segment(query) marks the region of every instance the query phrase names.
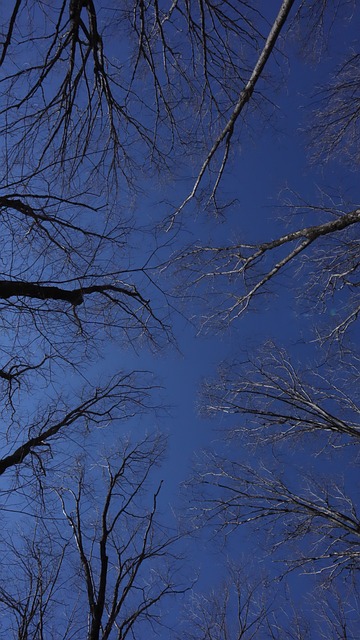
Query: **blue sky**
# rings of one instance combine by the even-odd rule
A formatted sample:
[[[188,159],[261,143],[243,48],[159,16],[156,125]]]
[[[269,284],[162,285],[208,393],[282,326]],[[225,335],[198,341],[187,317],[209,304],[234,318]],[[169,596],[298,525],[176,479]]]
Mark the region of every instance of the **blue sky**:
[[[129,212],[138,225],[147,231],[134,241],[133,258],[124,257],[126,265],[132,259],[139,265],[157,243],[163,247],[154,254],[151,265],[169,261],[158,280],[172,306],[169,315],[176,344],[162,346],[157,350],[138,340],[131,346],[115,331],[115,337],[105,336],[81,379],[74,374],[57,375],[70,398],[77,385],[81,386],[86,378],[97,381],[119,370],[152,371],[161,389],[154,391],[154,402],[166,406],[155,416],[151,414],[133,418],[121,426],[122,433],[129,433],[134,440],[144,431],[163,430],[169,437],[168,455],[158,475],[164,480],[161,496],[161,509],[165,514],[182,507],[188,513],[188,493],[179,487],[191,477],[194,460],[198,459],[204,447],[222,451],[221,432],[237,424],[239,417],[222,415],[209,420],[200,409],[202,382],[216,377],[219,363],[240,357],[245,350],[253,352],[269,339],[284,347],[305,368],[322,355],[314,341],[314,327],[335,317],[343,301],[340,296],[321,313],[298,295],[304,288],[306,269],[298,273],[295,262],[272,285],[270,294],[255,301],[240,319],[221,330],[202,331],[201,315],[216,305],[217,294],[206,288],[189,290],[190,297],[181,298],[187,282],[172,271],[172,256],[189,243],[227,245],[237,241],[250,242],[268,241],[288,231],[323,221],[322,214],[312,211],[293,216],[286,204],[298,195],[312,204],[318,204],[323,193],[337,202],[342,197],[353,203],[358,196],[357,174],[354,168],[335,160],[325,164],[311,162],[311,150],[307,148],[308,137],[305,130],[311,120],[311,95],[318,84],[326,82],[338,56],[356,44],[359,7],[355,7],[352,19],[335,22],[327,49],[315,60],[305,59],[294,34],[285,33],[278,52],[265,69],[274,76],[268,83],[260,81],[259,87],[273,102],[263,111],[255,106],[247,109],[242,123],[238,121],[229,159],[221,185],[222,199],[235,202],[220,216],[212,216],[193,200],[182,212],[173,228],[166,232],[161,222],[183,199],[191,188],[202,157],[195,148],[190,158],[183,156],[170,175],[147,175],[148,160],[143,160],[139,146],[135,147],[134,157],[142,168],[137,177],[139,188],[133,194],[124,190],[125,180],[112,207],[126,218]],[[186,554],[191,560],[189,569],[200,576],[194,589],[200,592],[217,587],[223,576],[226,557],[254,565],[255,574],[264,568],[272,575],[275,571],[263,542],[246,529],[240,528],[230,537],[226,549],[207,527],[201,534],[186,543]],[[296,481],[299,467],[318,469],[328,474],[333,460],[319,461],[302,448],[291,453],[284,451],[279,456],[291,479]],[[52,397],[53,387],[42,382],[38,395],[32,395],[23,411],[31,414],[39,398]],[[308,592],[311,578],[289,577],[295,599]],[[112,54],[124,60],[128,54],[127,44],[114,39]],[[336,464],[334,476],[342,474],[342,465],[352,464],[351,452],[344,451]],[[239,446],[234,453],[240,461],[248,461],[255,453]],[[154,308],[164,309],[165,296],[152,290]],[[270,13],[269,3],[264,0],[258,3],[260,12]],[[107,185],[101,194],[95,193],[98,204],[106,200]],[[350,485],[357,480],[352,467],[346,480]],[[358,342],[359,335],[356,325],[351,334],[352,341]],[[155,222],[157,226],[156,242],[149,231]],[[112,432],[104,436],[104,445],[111,445]],[[260,563],[250,562],[257,553],[260,548]],[[178,605],[171,618],[182,616]],[[67,328],[59,324],[65,340]],[[180,282],[180,289],[174,288],[174,282]],[[171,637],[165,629],[163,639]],[[94,194],[85,196],[89,203]]]
[[[321,190],[337,196],[339,188],[351,200],[357,196],[356,174],[347,167],[335,162],[320,166],[310,164],[305,127],[311,118],[311,94],[315,86],[325,80],[332,68],[333,58],[356,38],[355,19],[349,26],[342,24],[333,31],[330,49],[324,52],[321,60],[313,62],[302,59],[296,43],[288,44],[283,54],[289,58],[284,65],[284,78],[273,97],[275,107],[268,121],[259,122],[259,112],[249,114],[251,130],[244,121],[239,145],[235,145],[221,188],[228,198],[237,200],[221,219],[214,219],[193,207],[185,214],[185,240],[200,242],[211,238],[215,244],[228,243],[238,236],[254,241],[271,239],[284,232],[284,217],[287,230],[296,229],[301,222],[298,217],[291,218],[283,205],[296,193],[310,202],[316,201]],[[296,292],[302,288],[301,277],[291,267],[274,288],[274,295],[257,304],[234,325],[223,332],[203,334],[197,331],[197,317],[190,323],[179,314],[174,314],[175,333],[179,349],[162,352],[154,357],[143,349],[136,355],[127,353],[126,360],[132,366],[144,366],[155,371],[164,387],[166,401],[170,404],[170,413],[159,421],[159,426],[169,434],[169,454],[162,473],[165,478],[163,498],[171,504],[177,504],[178,484],[189,478],[193,461],[199,454],[201,448],[213,446],[220,439],[219,429],[226,428],[228,417],[209,419],[199,415],[199,392],[202,380],[214,377],[220,361],[235,356],[244,349],[254,349],[269,338],[288,348],[297,360],[305,364],[314,357],[316,346],[305,346],[316,322],[303,301],[296,299]],[[198,589],[215,588],[223,572],[224,560],[213,540],[203,552],[195,539],[191,545],[191,555],[197,559],[200,578]],[[248,554],[250,533],[241,531],[234,535],[225,553],[238,560]],[[184,190],[184,180],[178,187],[175,175],[168,193],[165,188],[164,200],[180,201]],[[310,588],[311,579],[292,577],[295,599]],[[123,347],[112,347],[106,361],[111,367],[124,357]],[[201,314],[201,304],[190,305],[185,308],[185,314]],[[303,452],[300,457],[295,455],[292,465],[307,463]],[[309,213],[306,224],[316,224]],[[175,300],[174,304],[183,312],[184,306]],[[270,68],[276,73],[276,66],[270,63]],[[146,218],[152,216],[150,208]]]

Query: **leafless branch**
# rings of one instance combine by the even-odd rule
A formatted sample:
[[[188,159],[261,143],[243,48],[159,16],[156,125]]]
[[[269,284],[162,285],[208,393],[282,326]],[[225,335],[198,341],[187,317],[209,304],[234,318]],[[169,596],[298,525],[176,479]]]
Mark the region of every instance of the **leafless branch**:
[[[62,408],[59,399],[53,407],[49,406],[45,410],[41,410],[38,420],[29,425],[22,425],[22,444],[3,456],[0,462],[0,475],[18,466],[32,464],[36,475],[45,473],[46,463],[52,457],[52,448],[59,437],[66,437],[71,427],[79,428],[90,430],[95,426],[100,426],[132,415],[134,411],[140,412],[147,407],[148,398],[151,388],[151,384],[140,384],[136,380],[136,374],[125,374],[117,376],[106,385],[85,394],[80,403],[70,410],[65,404]]]
[[[328,237],[335,238],[333,252],[338,253],[337,248],[341,246],[342,238],[341,233],[355,226],[360,220],[360,210],[357,209],[323,224],[307,227],[285,234],[273,240],[256,244],[241,243],[220,247],[193,246],[174,257],[173,262],[178,263],[180,272],[183,268],[187,275],[191,274],[193,285],[198,287],[203,284],[219,282],[220,299],[217,310],[208,316],[206,323],[216,322],[216,320],[232,322],[240,317],[258,294],[268,291],[268,285],[301,255],[308,255],[310,248],[314,245],[315,262],[321,254],[321,243]],[[342,273],[356,283],[356,277],[358,262],[352,259],[353,252],[350,243],[349,252],[342,260],[347,260],[348,273]],[[323,288],[325,292],[335,288],[341,279],[341,274],[327,269],[328,279]],[[343,330],[357,318],[357,307],[355,299],[355,306],[345,323]],[[327,260],[336,262],[335,255],[327,255]],[[227,286],[230,281],[232,287]]]
[[[258,536],[267,534],[272,541],[274,554],[282,550],[283,558],[290,570],[299,569],[323,575],[327,579],[331,580],[342,574],[355,575],[359,568],[360,554],[359,548],[360,534],[360,524],[356,504],[340,485],[318,478],[303,477],[301,488],[292,489],[293,480],[282,479],[280,473],[263,467],[250,466],[234,461],[230,461],[215,454],[208,454],[205,469],[199,471],[195,481],[200,491],[199,509],[206,519],[224,531],[230,532],[245,525],[256,531]]]
[[[174,223],[176,217],[180,214],[183,209],[195,196],[199,188],[203,178],[211,162],[224,141],[224,147],[223,156],[211,195],[209,200],[215,200],[217,191],[226,166],[235,125],[240,115],[251,98],[257,83],[274,48],[292,7],[294,0],[283,0],[281,6],[272,26],[263,48],[247,82],[241,92],[237,102],[226,125],[216,139],[206,157],[195,180],[192,190],[177,209],[170,219],[169,230]]]
[[[333,371],[332,363],[317,368],[313,362],[307,370],[300,372],[284,349],[279,349],[273,342],[268,342],[255,354],[248,354],[246,360],[222,365],[215,381],[207,381],[203,388],[203,399],[204,409],[211,414],[224,414],[238,416],[238,423],[231,429],[227,429],[227,437],[241,438],[246,437],[257,447],[262,444],[279,443],[287,439],[296,441],[302,436],[312,436],[315,441],[313,445],[321,450],[332,447],[338,450],[341,446],[358,445],[360,436],[360,425],[359,420],[360,410],[357,399],[357,381],[345,376],[346,369],[344,365],[337,383],[337,373]]]

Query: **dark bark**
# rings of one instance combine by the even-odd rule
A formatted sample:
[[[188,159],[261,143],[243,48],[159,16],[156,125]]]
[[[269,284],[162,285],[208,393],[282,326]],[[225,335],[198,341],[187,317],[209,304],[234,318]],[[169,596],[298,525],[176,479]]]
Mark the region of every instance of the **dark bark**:
[[[75,306],[83,303],[83,295],[81,289],[67,290],[54,286],[40,285],[42,284],[20,281],[0,281],[0,298],[7,299],[13,297],[27,297],[45,300],[49,299],[66,301]]]
[[[99,293],[111,298],[111,294],[120,294],[135,298],[146,306],[148,303],[134,287],[127,288],[109,284],[95,285],[68,290],[55,286],[23,281],[16,281],[2,280],[0,283],[0,299],[7,299],[13,297],[25,297],[43,300],[61,300],[69,303],[74,306],[81,305],[84,301],[84,296]]]

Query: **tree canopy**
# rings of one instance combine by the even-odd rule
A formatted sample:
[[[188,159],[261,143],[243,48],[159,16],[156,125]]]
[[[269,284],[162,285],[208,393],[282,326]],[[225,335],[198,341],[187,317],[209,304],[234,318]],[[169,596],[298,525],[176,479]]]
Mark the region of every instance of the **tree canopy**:
[[[0,129],[2,170],[0,184],[1,273],[0,280],[1,508],[4,516],[0,597],[1,629],[9,638],[115,639],[176,636],[202,640],[266,637],[355,639],[360,620],[358,605],[360,542],[358,475],[359,453],[359,207],[356,180],[359,162],[359,57],[356,28],[360,9],[355,0],[279,0],[275,3],[234,0],[127,0],[122,3],[98,0],[14,0],[4,6],[0,22]],[[203,339],[219,361],[199,385],[199,409],[211,432],[183,486],[184,506],[175,519],[177,497],[165,493],[177,461],[171,444],[177,415],[185,422],[185,398],[180,383],[172,394],[158,381],[159,360],[165,353],[169,368],[176,368],[174,352],[184,349],[184,335],[190,335],[188,371],[200,371],[194,344]],[[214,545],[226,558],[221,569],[213,568],[207,591],[190,556]],[[190,452],[197,419],[195,409],[190,425],[180,424]],[[161,428],[170,434],[170,459],[166,461],[166,440]],[[251,175],[246,172],[251,155],[256,158]],[[259,317],[260,335],[250,328]],[[241,332],[248,321],[249,339]],[[178,407],[167,410],[173,396]]]

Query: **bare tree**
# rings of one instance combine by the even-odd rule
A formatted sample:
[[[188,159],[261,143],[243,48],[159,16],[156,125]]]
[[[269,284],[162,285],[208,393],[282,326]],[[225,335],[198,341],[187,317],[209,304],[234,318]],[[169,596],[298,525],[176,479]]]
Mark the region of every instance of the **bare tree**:
[[[192,5],[176,1],[167,8],[156,0],[146,4],[136,1],[119,8],[116,3],[104,4],[92,2],[62,0],[50,6],[24,1],[15,1],[4,17],[2,52],[0,62],[5,69],[4,92],[7,98],[2,112],[7,121],[1,132],[7,136],[16,134],[17,145],[28,162],[17,168],[15,154],[8,152],[6,165],[14,180],[23,180],[25,174],[35,176],[45,168],[48,176],[62,168],[73,178],[81,167],[87,178],[105,175],[115,184],[124,178],[127,185],[135,185],[139,168],[139,150],[151,171],[151,166],[166,167],[176,146],[189,141],[188,131],[184,133],[184,107],[198,105],[203,116],[218,128],[217,119],[225,120],[254,55],[263,39],[261,32],[266,23],[260,12],[246,3],[225,2],[221,7],[206,1]],[[114,40],[121,37],[125,45],[124,50],[114,50]],[[201,116],[194,131],[200,133],[205,124]],[[16,46],[17,66],[12,62]]]
[[[217,377],[205,383],[203,389],[203,408],[214,417],[227,415],[227,422],[222,421],[221,436],[225,441],[204,454],[192,481],[195,514],[202,514],[204,523],[226,538],[243,533],[247,545],[256,539],[256,551],[265,562],[271,561],[285,585],[290,573],[311,576],[318,581],[313,585],[315,600],[322,593],[322,616],[319,620],[316,606],[311,617],[320,624],[315,634],[333,633],[334,638],[346,638],[345,629],[354,629],[358,623],[358,615],[353,606],[358,588],[360,552],[360,524],[357,480],[358,470],[359,416],[357,360],[342,361],[338,358],[322,361],[316,368],[314,360],[300,370],[286,352],[269,341],[257,354],[249,354],[241,360],[222,366]],[[334,596],[323,597],[328,589]],[[345,608],[338,607],[343,596]],[[301,617],[300,609],[295,607],[295,613]],[[334,369],[334,362],[342,366]],[[274,628],[282,628],[279,621]]]
[[[217,133],[225,122],[263,41],[266,22],[260,12],[245,3],[224,2],[221,8],[206,1],[195,5],[175,2],[167,9],[155,1],[146,6],[141,2],[128,3],[121,8],[114,4],[64,0],[49,5],[28,0],[16,0],[4,9],[1,21],[2,107],[0,129],[3,168],[0,197],[2,247],[0,273],[1,354],[0,371],[2,393],[10,414],[6,420],[22,422],[14,413],[28,401],[27,390],[62,386],[65,373],[72,369],[87,377],[90,361],[112,337],[137,345],[144,336],[158,346],[172,338],[168,320],[169,304],[156,275],[160,242],[139,228],[139,221],[128,212],[134,193],[143,191],[140,182],[178,163],[192,138],[194,154],[211,126]],[[186,116],[197,113],[195,126],[185,127],[192,120]],[[122,37],[124,48],[114,47]]]
[[[360,552],[360,528],[358,490],[359,399],[358,394],[358,371],[356,353],[342,360],[337,350],[334,357],[321,358],[320,362],[309,358],[310,350],[307,344],[308,365],[296,363],[295,358],[269,341],[258,352],[245,354],[241,360],[222,365],[215,379],[204,384],[202,400],[205,413],[222,419],[220,433],[222,440],[200,462],[193,480],[195,513],[202,514],[203,521],[224,537],[243,535],[250,547],[256,539],[256,551],[264,561],[273,564],[282,580],[287,584],[289,573],[312,576],[315,594],[324,593],[328,588],[351,604],[357,598]],[[334,638],[345,638],[340,629],[341,624],[355,629],[356,611],[351,612],[350,604],[342,610],[332,599],[323,598],[320,628],[324,638],[331,627]],[[316,619],[316,606],[312,615]]]
[[[242,360],[223,364],[219,369],[218,376],[212,381],[208,380],[203,386],[203,410],[211,415],[224,414],[235,416],[235,422],[232,428],[226,428],[227,437],[239,440],[243,437],[254,446],[281,444],[285,441],[290,441],[292,445],[301,444],[301,437],[306,438],[306,444],[313,450],[322,451],[326,448],[337,450],[342,447],[358,447],[360,435],[358,388],[356,370],[342,366],[341,372],[334,370],[333,361],[323,362],[317,366],[314,360],[305,370],[300,371],[284,349],[270,341],[254,353],[245,354]]]
[[[349,584],[341,594],[334,588],[334,584],[325,586],[318,584],[311,598],[304,600],[298,591],[296,598],[292,599],[288,589],[283,587],[283,582],[264,576],[261,569],[261,561],[257,567],[252,567],[254,559],[245,558],[240,565],[226,563],[226,579],[208,592],[193,592],[185,607],[184,621],[180,628],[179,638],[189,638],[193,640],[226,640],[230,638],[245,639],[262,637],[271,640],[280,640],[285,637],[294,640],[315,640],[319,638],[330,638],[334,640],[356,640],[359,620],[358,592]],[[249,565],[253,569],[249,573]]]
[[[167,10],[156,2],[127,4],[122,10],[115,5],[62,0],[51,6],[23,0],[10,4],[3,16],[1,63],[3,69],[2,92],[4,97],[2,134],[4,175],[0,195],[2,221],[4,269],[0,275],[1,316],[7,337],[2,348],[5,357],[0,367],[4,381],[38,369],[54,368],[61,357],[70,365],[83,363],[91,345],[100,347],[101,337],[111,329],[131,340],[143,334],[155,341],[170,337],[165,315],[157,310],[166,303],[154,278],[156,242],[136,256],[129,247],[144,243],[132,233],[138,227],[127,215],[119,217],[119,194],[114,182],[133,192],[139,190],[138,174],[162,169],[187,154],[198,153],[199,144],[213,132],[213,151],[208,151],[197,181],[209,170],[212,158],[223,145],[227,157],[237,118],[251,97],[277,42],[294,2],[282,2],[270,31],[261,12],[245,3],[223,3],[221,7],[205,1],[195,5],[176,2]],[[127,45],[114,56],[114,28]],[[196,126],[186,129],[189,114],[196,114]],[[225,158],[216,181],[215,192],[224,169]],[[193,139],[193,152],[188,146]]]
[[[320,588],[315,592],[313,602],[314,618],[318,623],[317,627],[320,638],[331,638],[331,640],[356,640],[357,631],[360,618],[359,603],[359,595],[358,591],[353,584],[345,585],[345,590],[341,593],[332,587],[327,586],[324,590]]]
[[[300,567],[309,572],[322,573],[329,581],[343,574],[358,576],[360,554],[359,546],[360,528],[356,495],[335,480],[318,476],[313,477],[300,468],[287,468],[280,458],[273,461],[271,468],[260,463],[251,465],[208,452],[205,461],[205,468],[200,469],[194,481],[199,491],[196,503],[206,520],[214,523],[217,528],[227,533],[235,530],[241,525],[246,525],[256,531],[257,539],[268,546],[270,540],[273,553],[282,551],[279,558],[292,570]]]
[[[225,640],[232,638],[249,640],[262,634],[262,637],[268,637],[267,632],[271,624],[272,612],[272,603],[268,591],[268,584],[264,576],[253,578],[249,577],[243,567],[227,563],[227,574],[225,580],[208,593],[200,593],[194,592],[186,607],[184,628],[178,638],[188,638],[192,640]]]
[[[322,55],[331,49],[334,40],[333,35],[334,28],[340,23],[352,20],[355,4],[353,0],[334,0],[330,5],[328,0],[301,0],[296,8],[296,12],[294,18],[291,28],[295,33],[297,42],[302,56],[309,57],[311,61],[316,62],[320,60]]]
[[[189,202],[196,196],[204,177],[206,173],[210,172],[210,194],[208,202],[212,202],[217,210],[217,192],[227,164],[233,136],[236,123],[253,95],[258,82],[262,75],[265,66],[270,58],[282,30],[288,18],[291,9],[295,0],[283,0],[260,53],[234,104],[231,108],[231,112],[227,121],[208,151],[197,175],[192,188],[190,192],[177,209],[170,219],[170,226],[173,224],[176,217]],[[215,179],[211,175],[211,162],[220,154],[220,162],[218,162],[218,168],[214,171]]]
[[[68,544],[57,537],[50,536],[41,522],[35,522],[33,532],[13,532],[11,538],[2,536],[1,545],[1,551],[7,558],[7,563],[3,567],[1,579],[2,583],[0,590],[0,606],[1,618],[0,629],[10,637],[23,640],[27,639],[44,638],[44,632],[56,633],[60,632],[62,638],[70,638],[69,632],[73,621],[73,608],[69,600],[67,611],[67,619],[62,616],[54,620],[56,614],[58,600],[63,597],[72,582],[63,579],[62,574],[64,560]]]
[[[305,298],[313,291],[318,304],[325,306],[341,292],[343,301],[344,291],[348,293],[341,315],[328,333],[328,337],[341,337],[358,318],[360,308],[357,291],[359,262],[358,253],[357,225],[360,221],[360,210],[356,209],[348,213],[329,209],[324,211],[330,219],[323,224],[302,227],[269,241],[253,243],[241,242],[226,246],[204,246],[194,245],[176,255],[174,261],[180,271],[184,270],[186,277],[200,294],[209,289],[215,290],[217,304],[205,316],[204,325],[223,325],[237,320],[257,298],[273,292],[276,280],[289,271],[293,276],[295,269],[303,268],[302,278],[308,278],[309,284],[305,291],[302,283],[298,292]],[[304,206],[303,211],[306,209],[323,213],[321,208]]]
[[[167,598],[185,592],[188,586],[180,571],[180,559],[177,547],[179,535],[164,525],[158,513],[158,501],[162,482],[156,479],[156,469],[164,455],[165,441],[160,435],[148,435],[137,443],[119,442],[110,454],[88,460],[83,460],[60,477],[59,469],[54,476],[63,486],[52,486],[60,501],[61,510],[57,509],[54,498],[47,494],[52,506],[52,518],[40,520],[39,529],[22,544],[20,536],[12,545],[4,541],[13,577],[9,582],[3,582],[0,597],[4,618],[8,623],[6,630],[14,638],[44,638],[56,628],[56,635],[63,640],[67,640],[81,633],[90,640],[135,637],[143,629],[152,632],[157,624],[164,624],[166,613],[163,609]]]
[[[352,50],[338,68],[333,78],[329,84],[319,88],[314,97],[314,121],[310,128],[310,146],[315,160],[325,161],[337,155],[341,161],[350,163],[353,167],[358,166],[360,161],[359,136],[360,108],[359,90],[360,86],[360,56],[358,52]]]
[[[48,398],[37,406],[35,411],[27,415],[25,411],[13,413],[12,419],[3,432],[4,443],[0,463],[0,475],[6,473],[17,478],[16,485],[19,492],[28,491],[33,481],[42,494],[47,473],[73,460],[84,445],[88,436],[105,427],[109,430],[135,415],[156,408],[149,396],[155,387],[148,375],[134,372],[130,374],[119,374],[103,387],[93,388],[85,388],[79,396],[77,405],[72,399],[72,408],[68,397],[54,397],[53,402],[49,403]],[[3,495],[13,491],[14,486],[9,482],[3,489]],[[66,445],[71,441],[71,449]]]
[[[178,215],[191,200],[221,208],[220,189],[232,149],[240,137],[240,120],[248,116],[250,105],[271,103],[264,76],[289,24],[292,7],[297,19],[314,7],[323,25],[331,13],[327,2],[279,0],[270,19],[252,2],[175,1],[166,5],[156,0],[101,3],[90,0],[58,0],[54,3],[16,0],[5,5],[1,20],[0,124],[2,173],[0,188],[0,315],[1,319],[0,376],[4,444],[0,467],[5,479],[15,471],[15,485],[4,487],[28,494],[34,478],[40,490],[43,523],[50,513],[49,487],[57,491],[70,534],[63,554],[77,550],[80,574],[79,599],[86,609],[74,608],[74,620],[85,612],[89,619],[64,630],[64,638],[87,630],[89,639],[132,636],[139,621],[152,622],[152,607],[178,589],[160,561],[177,538],[161,534],[156,524],[159,484],[153,489],[150,509],[136,501],[157,458],[155,442],[150,439],[124,453],[122,460],[111,456],[101,461],[106,480],[101,496],[92,473],[100,460],[90,455],[98,425],[109,427],[147,405],[148,384],[137,386],[131,374],[121,374],[97,387],[91,363],[111,337],[140,346],[143,336],[158,346],[171,339],[168,299],[158,279],[161,248],[172,243],[150,235],[140,215],[131,215],[143,194],[140,211],[149,204],[146,192],[155,175],[159,183],[194,163],[193,177],[166,215],[166,228],[172,230]],[[195,284],[218,281],[220,305],[209,318],[234,321],[254,299],[301,256],[311,257],[316,270],[311,286],[325,305],[330,295],[347,298],[342,317],[329,329],[328,338],[350,335],[360,312],[357,291],[359,209],[355,206],[342,211],[332,209],[316,224],[306,222],[273,238],[239,242],[220,247],[195,246],[179,252],[176,261],[193,270]],[[238,475],[219,459],[214,460],[225,478],[224,491],[238,491],[242,501],[232,525],[243,523],[243,508],[251,521],[256,519],[251,509],[263,509],[263,521],[285,523],[289,513],[294,532],[289,536],[317,542],[316,555],[296,556],[296,562],[321,566],[330,559],[327,573],[352,572],[357,560],[357,506],[337,484],[324,483],[317,496],[314,486],[292,488],[285,478],[234,463]],[[242,387],[230,393],[232,405],[245,416],[265,417],[266,435],[275,445],[293,432],[330,433],[334,443],[358,436],[358,424],[331,410],[335,401],[351,410],[351,395],[334,388],[323,403],[321,392],[307,386],[296,373],[288,383],[289,363],[265,396],[266,409],[256,405],[253,413],[239,401]],[[14,614],[15,634],[44,633],[40,626],[49,614],[54,582],[63,574],[64,561],[46,565],[32,543],[39,538],[30,536],[28,547],[34,550],[21,606],[17,606],[17,591],[3,590],[3,605]],[[356,88],[344,86],[356,68],[356,51],[325,95],[331,98],[325,115],[330,114],[322,151],[338,150],[348,139],[353,152],[357,109],[343,106]],[[82,446],[89,451],[83,466],[78,465],[76,481],[64,477],[61,470],[67,455],[71,465]],[[75,401],[72,381],[75,373],[88,380],[87,391]],[[292,406],[285,433],[278,429],[285,404]],[[250,397],[258,397],[257,380],[250,379]],[[23,554],[12,546],[20,568]],[[319,31],[311,20],[310,31],[316,36]],[[140,577],[149,560],[152,570]],[[128,536],[121,538],[120,522]],[[94,438],[84,444],[87,432]]]

